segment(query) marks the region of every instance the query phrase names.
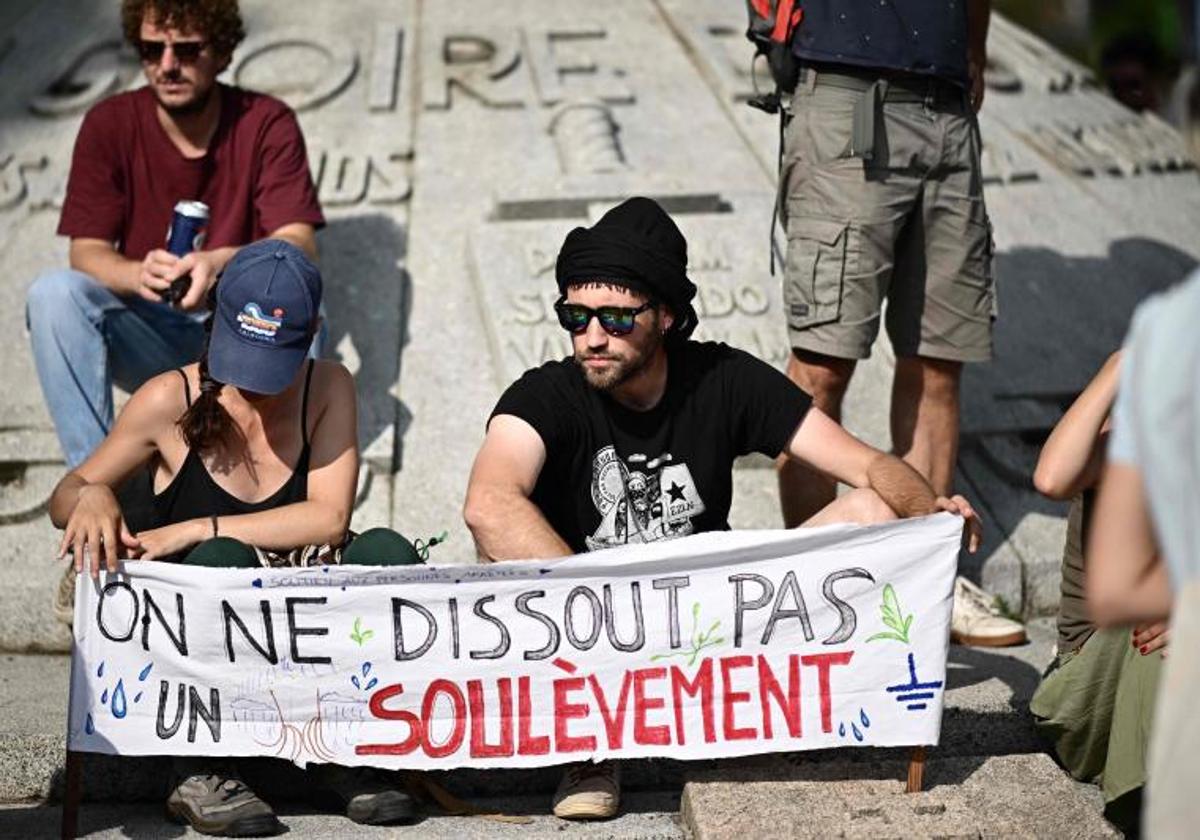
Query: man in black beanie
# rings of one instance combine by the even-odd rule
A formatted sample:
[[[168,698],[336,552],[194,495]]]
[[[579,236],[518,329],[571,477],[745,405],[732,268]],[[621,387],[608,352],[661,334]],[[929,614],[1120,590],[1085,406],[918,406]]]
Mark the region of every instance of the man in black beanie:
[[[597,549],[728,529],[734,458],[756,451],[773,458],[785,453],[853,488],[803,524],[870,523],[949,510],[965,516],[973,552],[978,544],[978,521],[966,499],[937,497],[926,481],[903,461],[857,440],[813,405],[809,396],[767,363],[724,344],[689,340],[698,320],[691,303],[697,289],[687,276],[687,241],[664,210],[649,198],[632,198],[609,211],[592,228],[576,228],[567,236],[555,267],[561,297],[555,307],[561,325],[572,334],[574,356],[533,368],[507,389],[492,414],[470,478],[464,513],[481,558],[490,561],[561,557]],[[570,766],[554,798],[554,814],[566,818],[613,817],[619,805],[619,778],[614,762]]]

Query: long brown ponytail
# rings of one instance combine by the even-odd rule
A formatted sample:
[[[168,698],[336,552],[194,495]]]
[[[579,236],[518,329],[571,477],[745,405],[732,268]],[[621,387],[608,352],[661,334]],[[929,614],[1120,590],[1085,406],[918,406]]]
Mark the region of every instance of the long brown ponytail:
[[[200,393],[177,422],[180,431],[189,448],[202,453],[230,440],[236,431],[234,422],[219,400],[219,395],[224,384],[212,378],[208,368],[208,352],[216,309],[216,283],[210,288],[207,298],[207,304],[211,314],[205,322],[205,342],[199,361]]]

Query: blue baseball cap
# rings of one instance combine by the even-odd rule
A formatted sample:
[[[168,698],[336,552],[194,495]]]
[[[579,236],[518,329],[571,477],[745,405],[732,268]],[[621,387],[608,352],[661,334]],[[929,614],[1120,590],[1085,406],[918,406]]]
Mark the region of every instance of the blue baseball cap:
[[[304,362],[312,341],[322,293],[322,280],[318,269],[301,249],[283,240],[267,239],[242,247],[226,266],[219,280],[208,351],[208,366],[211,376],[217,381],[260,394],[277,394],[287,388]]]

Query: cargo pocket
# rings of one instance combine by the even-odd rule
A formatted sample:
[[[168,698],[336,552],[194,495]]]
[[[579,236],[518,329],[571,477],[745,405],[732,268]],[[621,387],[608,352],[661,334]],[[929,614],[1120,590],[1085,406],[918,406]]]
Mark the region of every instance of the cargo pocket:
[[[808,217],[797,217],[790,222],[784,291],[784,301],[789,327],[800,330],[837,320],[840,312],[843,284],[847,263],[852,253],[849,246],[853,228],[846,222]]]

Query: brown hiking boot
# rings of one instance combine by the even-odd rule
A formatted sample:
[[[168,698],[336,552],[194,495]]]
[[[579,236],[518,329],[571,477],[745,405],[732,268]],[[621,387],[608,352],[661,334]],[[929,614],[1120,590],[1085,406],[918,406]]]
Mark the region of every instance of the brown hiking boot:
[[[253,837],[274,835],[282,831],[283,826],[269,805],[262,800],[230,769],[213,767],[206,772],[193,773],[182,778],[168,797],[166,807],[168,818],[182,824],[189,824],[194,830],[207,835],[227,837]]]
[[[565,772],[553,799],[553,814],[564,819],[606,819],[615,816],[619,808],[620,798],[620,776],[618,763],[611,761],[603,761],[598,763],[584,763],[571,766]]]

